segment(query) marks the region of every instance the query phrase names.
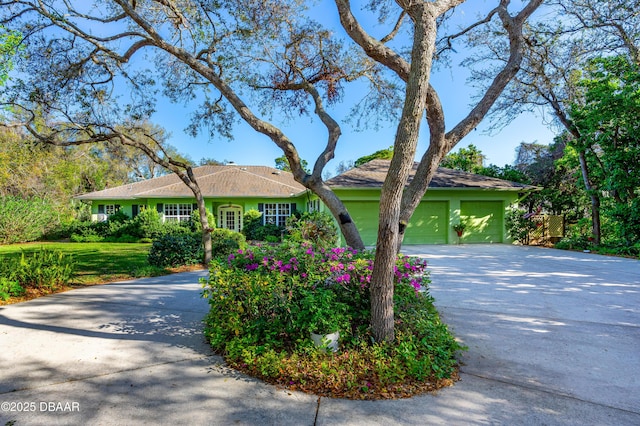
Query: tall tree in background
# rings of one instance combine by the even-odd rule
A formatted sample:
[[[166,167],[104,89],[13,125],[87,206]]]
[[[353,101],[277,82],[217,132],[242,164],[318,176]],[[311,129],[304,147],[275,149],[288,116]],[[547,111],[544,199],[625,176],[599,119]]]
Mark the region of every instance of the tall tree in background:
[[[114,132],[116,123],[142,122],[152,115],[158,90],[175,101],[203,100],[190,129],[231,137],[233,121],[239,117],[257,131],[267,136],[284,152],[295,179],[316,194],[336,217],[348,244],[356,248],[364,247],[356,227],[342,203],[322,179],[323,168],[333,157],[342,129],[328,108],[341,100],[347,82],[362,78],[373,86],[369,98],[355,106],[374,114],[374,121],[398,119],[390,168],[381,192],[379,233],[371,289],[373,333],[377,341],[394,340],[392,268],[408,221],[421,200],[442,158],[464,137],[481,122],[520,67],[524,42],[522,28],[543,0],[520,2],[520,9],[508,0],[492,0],[483,15],[460,30],[452,30],[454,19],[465,19],[464,0],[370,2],[367,8],[389,26],[386,37],[373,37],[358,21],[348,0],[334,0],[342,26],[359,51],[347,48],[329,31],[310,19],[302,4],[292,1],[218,3],[193,0],[110,0],[74,7],[71,2],[15,0],[0,2],[0,22],[26,35],[22,42],[30,53],[23,61],[23,68],[33,73],[22,81],[16,81],[3,97],[15,110],[34,111],[36,103],[49,119],[47,125],[67,134],[67,141],[82,140],[119,140],[125,144],[134,144],[132,136],[123,131]],[[491,82],[460,122],[447,131],[440,97],[430,82],[434,59],[444,59],[457,41],[492,23],[501,29],[491,36],[502,41],[500,49],[508,59],[489,71]],[[324,147],[308,174],[304,169],[295,144],[277,125],[257,114],[268,117],[276,112],[288,120],[303,115],[314,115],[325,127],[327,135],[310,135],[306,142]],[[419,164],[415,179],[407,186],[408,177],[414,161],[420,129],[426,116],[429,145]]]
[[[570,110],[571,120],[580,132],[580,138],[570,141],[574,146],[586,153],[592,174],[611,200],[612,207],[606,207],[610,215],[617,224],[616,238],[631,246],[640,242],[640,134],[640,66],[625,56],[616,56],[595,59],[590,62],[578,84],[585,94],[573,103]]]
[[[283,155],[275,159],[275,168],[281,170],[289,172],[292,170],[289,164],[287,157]],[[309,173],[308,163],[305,159],[301,159],[300,163],[303,169],[308,173]]]
[[[381,159],[390,160],[393,156],[393,145],[388,148],[379,150],[369,155],[363,156],[355,160],[354,165],[356,168],[362,165],[375,159]]]
[[[442,167],[474,173],[478,173],[483,168],[485,157],[479,149],[475,145],[471,144],[467,147],[463,147],[454,152],[447,154],[443,159],[440,164]]]
[[[97,147],[58,147],[38,143],[23,132],[0,128],[0,196],[12,196],[24,199],[36,198],[47,199],[53,207],[57,216],[64,220],[69,220],[85,213],[79,204],[73,200],[73,196],[86,192],[101,190],[109,186],[117,186],[128,182],[128,171],[122,167],[120,161],[113,159],[109,153]]]

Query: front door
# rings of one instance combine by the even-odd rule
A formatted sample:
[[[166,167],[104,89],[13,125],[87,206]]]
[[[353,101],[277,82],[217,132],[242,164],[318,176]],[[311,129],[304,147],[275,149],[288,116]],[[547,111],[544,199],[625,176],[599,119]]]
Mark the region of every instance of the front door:
[[[232,206],[225,206],[219,207],[218,212],[218,226],[222,228],[228,229],[236,232],[240,232],[242,225],[242,208],[239,206],[230,205]]]

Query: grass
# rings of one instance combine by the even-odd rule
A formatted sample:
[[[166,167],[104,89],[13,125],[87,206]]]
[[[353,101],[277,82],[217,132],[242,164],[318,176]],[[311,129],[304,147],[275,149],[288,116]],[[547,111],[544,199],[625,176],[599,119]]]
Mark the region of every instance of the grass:
[[[79,243],[57,242],[35,242],[37,243],[16,244],[4,246],[0,246],[0,261],[7,258],[20,256],[23,252],[30,253],[38,250],[42,247],[72,255],[76,263],[76,276],[71,284],[80,286],[98,284],[139,277],[164,275],[173,272],[165,269],[150,266],[147,261],[147,256],[151,244],[145,243]]]

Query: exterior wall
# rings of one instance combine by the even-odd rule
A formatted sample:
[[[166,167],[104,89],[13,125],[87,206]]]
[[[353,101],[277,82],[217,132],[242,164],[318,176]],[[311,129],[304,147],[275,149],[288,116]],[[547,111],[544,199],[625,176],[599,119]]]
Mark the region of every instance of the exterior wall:
[[[463,220],[472,222],[463,236],[460,242],[488,242],[493,243],[510,242],[504,223],[505,214],[509,207],[517,201],[519,193],[510,191],[454,189],[429,189],[408,225],[404,244],[457,244],[459,240],[452,226]],[[378,221],[378,205],[380,190],[372,189],[335,189],[335,193],[343,200],[361,234],[366,245],[374,246],[377,235]],[[495,220],[500,230],[497,236],[488,238],[483,233],[483,223]],[[474,206],[477,206],[476,212],[486,211],[487,205],[496,208],[494,215],[478,217],[464,216],[461,207],[474,213]],[[440,214],[444,205],[444,217]]]
[[[508,191],[452,189],[430,189],[425,196],[408,225],[405,244],[457,244],[459,240],[452,226],[463,220],[470,223],[460,241],[465,243],[482,242],[510,242],[504,224],[504,219],[508,208],[517,201],[518,193]],[[377,236],[378,218],[379,189],[335,189],[335,193],[342,199],[360,232],[366,245],[374,247]],[[295,203],[297,211],[307,211],[311,202],[317,199],[315,195],[308,196],[304,194],[298,197],[286,198],[243,198],[205,199],[206,208],[216,217],[216,226],[220,226],[218,214],[219,208],[231,205],[240,207],[242,216],[248,210],[253,209],[257,210],[260,203]],[[98,205],[117,204],[128,216],[132,217],[134,205],[157,209],[157,204],[180,203],[195,203],[195,198],[183,199],[167,199],[103,200],[92,202],[92,220],[99,220]],[[494,221],[499,229],[497,236],[488,236],[482,233],[489,221]],[[320,210],[328,212],[327,207],[320,203]],[[345,241],[341,236],[341,245]]]
[[[248,210],[253,209],[258,210],[259,204],[268,203],[295,203],[297,211],[306,211],[307,205],[307,200],[305,196],[285,198],[227,198],[221,199],[205,198],[205,205],[208,211],[211,212],[216,220],[216,226],[219,226],[218,221],[218,214],[220,207],[231,206],[239,206],[241,211],[241,217]],[[165,205],[168,204],[195,204],[195,198],[167,198],[165,199],[146,199],[124,200],[93,200],[91,208],[93,222],[94,221],[106,220],[106,215],[98,213],[98,205],[118,205],[122,211],[130,217],[133,217],[134,205],[157,209],[159,204]]]

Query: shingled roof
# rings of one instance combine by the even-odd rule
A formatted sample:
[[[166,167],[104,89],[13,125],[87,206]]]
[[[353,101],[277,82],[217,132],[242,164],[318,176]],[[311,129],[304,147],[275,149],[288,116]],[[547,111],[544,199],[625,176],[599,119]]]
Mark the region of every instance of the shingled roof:
[[[486,189],[516,191],[534,190],[536,187],[495,178],[439,167],[428,188],[436,188],[449,189],[453,188]],[[381,188],[387,174],[390,164],[390,160],[376,159],[345,172],[327,181],[328,185],[333,188]],[[414,163],[409,179],[411,181],[417,169],[418,163]]]
[[[291,173],[264,166],[252,166],[223,165],[219,166],[203,166],[192,169],[194,173],[204,197],[262,197],[285,198],[297,195],[306,190],[303,186],[295,181]],[[164,176],[81,195],[75,198],[82,200],[114,200],[152,198],[193,198],[193,192],[173,173]]]

